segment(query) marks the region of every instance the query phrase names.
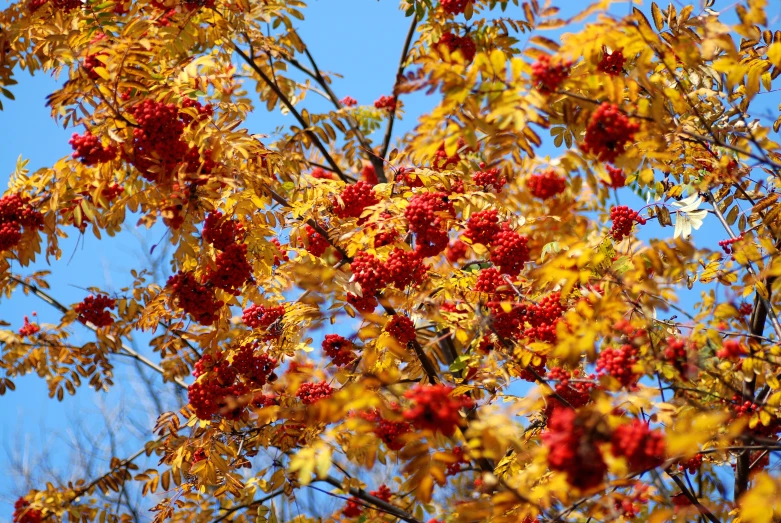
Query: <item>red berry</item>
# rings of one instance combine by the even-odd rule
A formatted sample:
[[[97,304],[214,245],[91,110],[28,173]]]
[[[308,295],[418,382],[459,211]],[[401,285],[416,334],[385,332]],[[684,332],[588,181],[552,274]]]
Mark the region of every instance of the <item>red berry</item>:
[[[383,110],[389,113],[395,113],[397,106],[397,100],[395,96],[388,96],[384,95],[377,99],[374,103],[374,107],[378,109]]]
[[[236,243],[245,232],[241,223],[237,221],[224,218],[222,212],[216,211],[207,215],[204,224],[202,235],[203,239],[208,243],[213,245],[217,250],[224,251],[231,245]]]
[[[610,177],[610,181],[609,183],[602,180],[602,183],[613,189],[618,189],[625,186],[626,182],[626,176],[622,169],[618,169],[613,167],[609,165],[606,165],[606,169]]]
[[[207,281],[216,287],[236,295],[240,293],[241,288],[252,276],[252,268],[246,258],[247,244],[233,244],[228,245],[215,259],[216,269],[208,269],[206,277]]]
[[[440,4],[443,10],[448,14],[453,15],[457,15],[463,13],[471,0],[441,0]]]
[[[532,195],[533,196],[542,200],[546,200],[564,192],[566,188],[566,179],[552,170],[549,170],[539,174],[534,174],[527,179],[526,185]]]
[[[35,334],[40,331],[40,326],[35,323],[30,323],[28,316],[24,316],[24,321],[23,326],[18,330],[20,337],[26,337],[31,336]]]
[[[386,324],[384,328],[396,341],[405,346],[410,342],[416,339],[416,331],[414,323],[409,317],[396,314]]]
[[[613,222],[611,230],[611,235],[615,241],[620,242],[626,236],[630,235],[635,222],[643,225],[647,221],[639,215],[636,211],[634,211],[627,206],[616,206],[611,209],[610,217]]]
[[[548,449],[548,464],[551,469],[566,473],[567,479],[572,486],[582,490],[590,489],[601,484],[607,471],[607,466],[604,461],[602,454],[595,441],[591,440],[585,430],[578,422],[576,411],[566,408],[561,408],[553,411],[548,421],[548,429],[542,436],[542,441]]]
[[[469,246],[464,242],[460,240],[453,240],[448,246],[445,251],[445,255],[448,261],[455,264],[461,260],[465,260],[468,254]]]
[[[506,178],[500,176],[498,168],[493,168],[486,171],[479,171],[472,175],[472,179],[475,184],[482,187],[485,190],[493,190],[498,193],[502,193],[502,188],[507,182]],[[481,164],[481,168],[485,165]]]
[[[358,181],[357,183],[346,186],[341,195],[341,202],[334,200],[334,214],[341,218],[359,218],[363,212],[365,208],[377,204],[379,200],[372,189],[372,185],[364,181]]]
[[[319,179],[336,180],[336,176],[332,173],[325,170],[319,167],[315,167],[310,174],[313,178]]]
[[[179,307],[192,316],[194,320],[203,325],[211,325],[217,320],[219,311],[224,304],[224,301],[218,301],[215,296],[214,290],[202,284],[197,282],[195,278],[191,272],[185,273],[181,271],[168,279],[167,285],[172,288],[172,295]]]
[[[41,523],[43,519],[41,511],[30,507],[30,503],[21,497],[17,499],[14,505],[14,510],[12,518],[13,523]]]
[[[661,465],[665,459],[665,446],[663,434],[658,430],[651,430],[646,422],[635,419],[631,423],[619,426],[615,429],[611,441],[611,451],[614,456],[625,456],[630,468],[633,472],[649,470]]]
[[[548,93],[556,91],[560,85],[569,75],[572,64],[570,60],[553,64],[549,56],[542,55],[532,66],[532,80],[534,84],[541,92]]]
[[[632,367],[638,362],[638,350],[634,345],[626,344],[618,348],[609,348],[602,351],[596,363],[596,368],[599,375],[610,375],[621,383],[622,386],[629,388],[635,385],[641,375],[633,372]]]
[[[353,351],[353,343],[349,340],[341,336],[334,334],[328,334],[322,342],[322,349],[324,354],[331,359],[335,366],[344,366],[354,361],[356,357]]]
[[[316,257],[321,257],[330,245],[327,239],[325,238],[309,225],[306,225],[307,244],[306,251]]]
[[[398,289],[403,290],[409,285],[418,286],[427,278],[427,272],[429,268],[414,252],[406,251],[395,247],[384,263],[385,275],[386,281]]]
[[[340,100],[340,104],[344,106],[345,107],[352,107],[356,105],[357,105],[357,101],[351,97],[349,96],[345,96],[344,98]]]
[[[494,238],[500,230],[498,218],[498,211],[494,209],[482,211],[472,214],[467,221],[466,228],[464,236],[472,241],[472,242],[490,246]]]
[[[444,44],[452,55],[459,50],[464,59],[465,63],[471,63],[474,58],[476,51],[476,47],[474,42],[469,35],[461,36],[457,36],[450,32],[447,32],[436,42],[436,48]]]
[[[523,268],[525,263],[530,260],[530,253],[527,245],[528,238],[508,229],[502,229],[493,236],[490,259],[493,264],[503,273],[514,277],[518,275]]]
[[[75,152],[71,155],[85,165],[90,166],[109,162],[115,159],[117,155],[117,151],[115,147],[111,145],[107,146],[102,145],[100,139],[96,137],[88,131],[82,136],[74,132],[69,142]]]
[[[383,418],[379,411],[375,410],[376,411],[361,413],[361,417],[371,422],[376,424],[373,431],[376,436],[384,442],[389,449],[395,451],[399,450],[404,447],[405,442],[400,439],[400,437],[412,431],[412,426],[408,423],[404,421],[395,421]],[[393,405],[392,410],[398,410],[397,406]]]
[[[317,383],[305,383],[300,386],[296,394],[296,395],[305,405],[313,404],[323,399],[329,398],[333,393],[333,389],[327,382],[321,382]]]
[[[580,146],[584,152],[595,154],[600,162],[614,162],[617,157],[626,151],[626,145],[634,140],[634,135],[640,128],[639,124],[630,121],[628,117],[622,113],[616,105],[605,101],[593,113],[588,124],[584,141]]]
[[[282,332],[282,325],[281,321],[285,313],[285,309],[284,305],[273,307],[266,307],[262,305],[252,305],[242,312],[242,319],[243,323],[252,329],[264,329],[266,333],[264,340],[269,340],[278,338]]]
[[[366,182],[373,186],[378,183],[378,179],[377,174],[373,165],[371,164],[367,164],[362,168],[361,173],[361,178]]]
[[[93,296],[91,295],[75,306],[74,310],[78,313],[78,320],[84,324],[91,323],[99,328],[105,327],[113,324],[114,320],[109,311],[104,309],[114,309],[116,305],[116,301],[104,295]]]
[[[463,408],[470,408],[474,406],[474,401],[466,396],[451,396],[454,388],[443,384],[437,385],[418,385],[405,393],[405,397],[411,401],[411,405],[403,414],[405,419],[418,428],[441,432],[446,436],[451,436],[455,431],[456,427],[462,424],[462,418],[459,411]]]
[[[360,250],[354,257],[350,267],[354,276],[350,279],[360,285],[362,295],[367,296],[374,296],[386,283],[386,274],[382,262],[370,254]]]
[[[624,72],[623,68],[625,61],[625,59],[622,53],[622,49],[618,49],[610,53],[607,51],[607,47],[603,45],[602,48],[603,55],[597,67],[598,71],[606,73],[612,76],[622,75]]]

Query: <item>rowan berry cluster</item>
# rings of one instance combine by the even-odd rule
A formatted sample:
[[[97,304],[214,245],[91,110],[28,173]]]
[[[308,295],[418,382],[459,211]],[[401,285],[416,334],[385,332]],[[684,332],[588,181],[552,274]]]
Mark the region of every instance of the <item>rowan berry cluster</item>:
[[[413,321],[407,316],[396,314],[387,322],[384,328],[392,337],[402,345],[405,346],[410,342],[416,339],[416,329]]]
[[[346,96],[338,102],[345,107],[352,107],[356,106],[358,102],[353,98],[349,96]]]
[[[643,506],[647,504],[648,500],[647,490],[649,486],[641,484],[638,481],[631,495],[628,495],[614,501],[614,505],[616,509],[623,518],[627,520],[634,518],[642,511]]]
[[[630,235],[635,222],[641,225],[645,225],[646,221],[638,212],[634,211],[627,206],[615,206],[611,208],[610,217],[613,223],[611,230],[611,235],[615,241],[620,242],[625,237]]]
[[[330,245],[327,239],[317,232],[314,228],[306,224],[305,229],[307,240],[306,250],[315,257],[319,257],[323,255]],[[303,241],[299,238],[300,245],[303,245]]]
[[[425,430],[439,431],[446,436],[451,436],[462,422],[460,412],[461,408],[470,408],[474,406],[474,401],[466,396],[451,396],[454,388],[443,384],[436,385],[418,385],[406,392],[405,397],[411,401],[411,405],[403,414],[405,419],[417,428]]]
[[[532,65],[532,82],[541,92],[546,93],[555,92],[564,80],[569,76],[572,63],[570,60],[562,61],[554,64],[549,56],[543,55]]]
[[[728,339],[723,341],[722,346],[716,353],[717,357],[724,359],[735,360],[746,354],[746,349],[740,341],[736,339]]]
[[[452,15],[457,15],[463,13],[471,0],[441,0],[440,4],[445,13]]]
[[[13,523],[39,523],[43,520],[41,511],[30,507],[30,503],[20,496],[14,504],[14,510],[12,518]]]
[[[192,272],[180,272],[170,277],[167,284],[172,290],[172,295],[179,307],[192,316],[195,321],[203,325],[211,325],[217,320],[219,311],[224,305],[223,301],[217,300],[213,288],[197,281]]]
[[[472,214],[467,221],[466,229],[463,235],[474,243],[478,243],[486,246],[490,245],[494,237],[500,230],[498,212],[495,208],[490,210],[482,211]]]
[[[725,253],[730,255],[734,254],[734,249],[733,245],[738,242],[745,238],[743,234],[742,234],[737,237],[723,240],[720,240],[718,243],[719,245]]]
[[[332,173],[325,170],[319,167],[315,167],[309,175],[316,179],[320,179],[335,180],[336,176]]]
[[[285,309],[284,305],[273,307],[266,307],[262,305],[252,305],[242,312],[242,319],[243,323],[252,329],[266,329],[266,334],[263,339],[267,341],[278,338],[282,332],[282,326],[281,321],[285,313]]]
[[[690,474],[695,474],[702,464],[703,462],[703,454],[699,453],[687,460],[678,464],[681,471],[686,470]]]
[[[624,72],[623,68],[626,60],[622,53],[622,49],[618,49],[612,52],[608,52],[607,47],[603,45],[602,48],[602,57],[597,67],[597,71],[606,73],[612,76],[622,75]]]
[[[87,131],[81,136],[74,132],[69,142],[74,150],[73,157],[78,159],[82,163],[89,166],[110,162],[116,158],[117,154],[117,150],[113,145],[103,146],[99,138]]]
[[[167,177],[182,160],[188,152],[188,146],[181,138],[186,123],[180,118],[178,107],[172,103],[167,104],[148,99],[135,105],[130,111],[139,126],[133,129],[133,162],[145,178],[151,182],[162,181]],[[155,166],[158,161],[159,165]]]
[[[531,175],[527,180],[526,185],[531,195],[542,200],[546,200],[564,192],[566,189],[566,179],[558,174],[553,170],[548,170],[541,173]]]
[[[216,269],[209,268],[206,274],[207,281],[214,286],[235,295],[239,295],[242,287],[252,276],[252,268],[246,258],[247,248],[247,244],[238,244],[234,243],[227,246],[223,251],[219,253],[215,259]]]
[[[333,211],[339,218],[359,218],[366,207],[375,205],[380,201],[372,189],[372,185],[362,180],[354,184],[347,185],[340,196],[340,201],[334,198],[333,207]]]
[[[568,408],[560,408],[553,411],[548,420],[548,430],[542,434],[542,440],[548,450],[548,464],[551,469],[565,473],[569,484],[581,490],[585,490],[598,486],[602,481],[607,471],[607,467],[602,454],[594,438],[590,437],[578,419],[575,411]]]
[[[626,175],[622,169],[615,168],[609,165],[606,165],[606,169],[610,179],[609,183],[603,180],[602,179],[602,183],[608,186],[609,188],[618,189],[625,186],[626,182]]]
[[[234,244],[240,240],[244,233],[244,229],[241,223],[235,220],[225,219],[221,212],[216,211],[208,214],[204,222],[202,237],[208,243],[214,246],[214,248],[220,251],[225,251],[229,246]]]
[[[377,437],[385,443],[389,450],[397,451],[404,447],[405,443],[400,437],[412,431],[412,426],[408,423],[404,421],[394,421],[383,417],[377,409],[369,412],[364,412],[359,415],[364,419],[375,424],[373,432]],[[394,404],[390,407],[394,412],[398,410],[398,406]]]
[[[23,232],[40,230],[43,226],[43,215],[34,209],[29,204],[29,198],[16,194],[3,196],[0,200],[0,252],[4,252],[17,246],[21,242]]]
[[[49,1],[56,11],[61,11],[66,14],[76,9],[80,9],[83,5],[81,0],[31,0],[28,6],[30,12],[33,13],[42,7]]]
[[[479,171],[473,174],[472,179],[475,184],[481,187],[485,190],[493,190],[498,193],[502,193],[502,188],[507,182],[506,177],[500,177],[500,172],[498,168],[493,168],[483,171]],[[485,168],[485,163],[481,163],[480,166],[481,170]]]
[[[385,271],[382,262],[374,256],[363,251],[359,251],[354,257],[351,263],[351,268],[353,275],[351,280],[359,284],[363,296],[373,296],[386,284]]]
[[[388,257],[384,264],[386,282],[403,291],[409,285],[420,285],[427,277],[427,272],[429,268],[415,252],[394,248]]]
[[[353,496],[347,500],[346,506],[342,509],[342,513],[345,517],[350,518],[356,518],[362,515],[364,506],[362,501],[360,499]]]
[[[624,456],[632,472],[646,471],[659,466],[664,462],[666,453],[664,437],[660,430],[652,430],[646,422],[636,419],[628,424],[621,425],[614,430],[611,441],[611,452],[615,457]]]
[[[322,343],[322,349],[324,354],[331,359],[333,364],[339,367],[346,365],[354,361],[356,357],[353,351],[353,343],[348,339],[336,334],[327,334]]]
[[[21,337],[26,337],[31,336],[35,334],[40,331],[40,326],[36,323],[30,323],[28,316],[24,316],[24,320],[23,325],[18,332]]]
[[[235,380],[235,370],[232,379],[223,382],[218,376],[207,380],[199,380],[188,387],[188,401],[193,408],[197,417],[204,420],[209,420],[214,416],[218,414],[226,419],[233,420],[238,419],[242,416],[249,392],[248,388],[241,382],[230,385],[225,383]],[[223,371],[223,375],[230,373]]]
[[[287,254],[287,250],[283,248],[280,242],[277,238],[271,238],[270,243],[274,245],[277,251],[278,252],[274,255],[273,266],[276,267],[280,266],[283,261],[286,262],[290,260]]]
[[[507,274],[513,277],[517,276],[523,268],[526,262],[530,261],[530,252],[528,246],[528,238],[516,232],[505,227],[493,236],[490,260],[502,273]]]
[[[471,63],[476,53],[476,48],[475,43],[469,35],[461,36],[454,35],[452,32],[447,32],[437,41],[436,46],[437,47],[445,45],[451,54],[452,54],[459,50],[466,64]]]
[[[744,316],[750,316],[753,312],[753,306],[752,304],[747,302],[743,302],[738,308],[739,315],[740,314]]]
[[[621,383],[621,385],[627,388],[632,388],[636,383],[641,375],[634,372],[633,367],[638,361],[638,349],[633,345],[629,344],[625,344],[617,348],[607,348],[600,353],[596,363],[596,368],[600,376],[607,375],[611,376]]]
[[[86,56],[83,61],[82,66],[88,77],[89,78],[96,81],[100,79],[100,75],[95,71],[95,68],[100,67],[105,67],[105,64],[97,57],[101,54],[105,55],[105,53],[93,53]]]
[[[256,354],[253,345],[247,344],[239,349],[234,356],[231,364],[238,374],[243,377],[248,384],[255,387],[261,387],[267,383],[275,379],[274,371],[277,366],[277,360],[264,353]]]
[[[459,473],[462,469],[462,464],[469,464],[470,462],[468,458],[466,458],[463,447],[459,446],[451,448],[451,453],[455,461],[448,464],[445,474],[447,476],[451,476]]]
[[[594,374],[581,376],[580,370],[576,369],[571,372],[558,366],[552,368],[548,371],[547,378],[550,381],[555,381],[554,389],[556,393],[567,401],[571,407],[578,408],[588,404],[591,400],[591,391],[597,387],[593,380],[597,377]],[[546,410],[546,414],[550,416],[554,412],[564,406],[557,398],[550,397]]]
[[[382,484],[377,490],[373,490],[368,493],[373,496],[384,501],[389,502],[393,495],[393,493],[386,484]]]
[[[666,341],[666,346],[662,353],[664,360],[675,368],[681,374],[686,375],[693,371],[696,371],[696,367],[689,362],[690,356],[689,346],[685,340],[672,337],[668,337]]]
[[[104,295],[95,296],[91,295],[76,305],[74,309],[78,314],[78,321],[85,324],[90,323],[99,328],[105,327],[113,324],[114,320],[107,309],[113,310],[116,306],[116,300],[112,299]]]
[[[539,358],[539,363],[535,364],[531,362],[519,372],[519,378],[529,382],[534,382],[538,381],[538,376],[543,377],[546,373],[547,356],[543,355],[538,355],[535,357]]]
[[[445,256],[448,261],[454,264],[467,258],[469,247],[466,243],[462,241],[457,239],[450,242],[445,251]]]
[[[323,399],[329,398],[333,393],[334,389],[326,382],[322,382],[314,383],[308,382],[302,384],[295,395],[306,405],[313,404]]]
[[[372,164],[367,164],[362,167],[361,173],[361,178],[366,182],[373,186],[378,183],[378,177],[375,169]]]
[[[397,107],[397,100],[395,96],[390,96],[384,95],[377,99],[374,103],[374,107],[377,109],[383,110],[389,113],[394,113]]]
[[[615,104],[604,102],[592,113],[586,132],[584,141],[580,146],[584,152],[595,154],[600,162],[614,162],[617,157],[626,151],[626,145],[634,140],[634,135],[640,128],[639,124],[631,121]]]

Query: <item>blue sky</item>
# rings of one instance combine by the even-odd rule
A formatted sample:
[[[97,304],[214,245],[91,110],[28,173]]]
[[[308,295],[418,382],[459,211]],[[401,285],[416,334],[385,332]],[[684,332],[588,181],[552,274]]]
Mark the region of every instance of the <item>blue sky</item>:
[[[334,79],[334,90],[339,97],[350,95],[362,104],[370,104],[381,95],[390,94],[402,45],[409,23],[392,0],[314,0],[306,11],[307,20],[300,23],[300,32],[323,70],[341,73],[343,79]],[[109,395],[99,395],[84,387],[61,403],[49,400],[44,382],[35,375],[16,380],[17,390],[0,397],[0,410],[8,421],[0,427],[0,435],[4,448],[0,450],[0,470],[6,470],[6,449],[12,450],[20,442],[33,454],[48,447],[56,456],[68,449],[68,441],[80,425],[89,427],[91,419],[100,426],[99,404],[101,400],[116,414],[144,418],[146,406],[134,404],[132,391],[121,393],[122,385]],[[163,229],[139,230],[129,221],[127,233],[100,241],[88,234],[81,238],[76,234],[62,242],[63,258],[51,264],[51,293],[65,304],[78,303],[87,293],[83,288],[95,286],[114,291],[129,282],[129,272],[162,237]],[[17,101],[4,101],[5,110],[0,113],[0,177],[4,182],[13,170],[18,156],[29,159],[32,170],[48,165],[72,152],[67,140],[75,129],[64,130],[56,125],[44,104],[45,97],[62,82],[39,73],[34,77],[19,72],[13,92]],[[0,318],[18,328],[24,316],[36,311],[41,322],[58,322],[59,315],[37,299],[16,294],[13,300],[0,300]],[[253,133],[269,134],[276,126],[293,124],[293,117],[259,111],[247,120],[246,127]],[[421,95],[404,97],[406,118],[395,125],[396,137],[414,125],[414,117],[430,107],[430,101]],[[4,504],[20,494],[11,478],[5,474],[0,480],[0,521],[10,518],[10,507]],[[725,236],[711,218],[698,236],[711,244]],[[130,433],[118,445],[120,455],[132,453],[139,446],[138,436]],[[565,16],[581,4],[567,0],[552,2],[562,8]],[[621,197],[622,203],[633,205],[632,197],[626,188]],[[648,227],[641,235],[646,238],[658,234],[659,230]],[[119,366],[117,383],[123,374],[130,375],[130,368]],[[77,332],[80,342],[89,341],[89,332]],[[556,153],[551,146],[543,146],[540,155]],[[765,103],[773,110],[771,94]],[[620,13],[628,8],[625,4],[616,7]],[[32,268],[17,271],[27,275]],[[317,96],[310,94],[307,101],[311,102]],[[667,229],[663,235],[671,235],[673,230]],[[45,265],[40,263],[34,268],[43,269]]]

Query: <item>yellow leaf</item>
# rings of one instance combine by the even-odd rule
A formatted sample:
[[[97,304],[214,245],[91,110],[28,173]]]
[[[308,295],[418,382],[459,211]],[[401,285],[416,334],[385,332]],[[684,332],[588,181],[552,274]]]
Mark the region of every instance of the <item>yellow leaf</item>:
[[[773,479],[764,472],[755,477],[752,488],[742,496],[740,504],[740,517],[742,523],[772,523],[774,514],[779,512],[776,507],[777,491],[777,485]]]

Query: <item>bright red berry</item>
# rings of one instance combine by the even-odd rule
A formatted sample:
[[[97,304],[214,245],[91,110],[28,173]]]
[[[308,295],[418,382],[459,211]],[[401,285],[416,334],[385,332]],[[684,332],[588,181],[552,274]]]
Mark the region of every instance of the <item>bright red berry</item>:
[[[362,180],[354,184],[346,186],[341,195],[341,201],[334,199],[334,214],[341,218],[359,218],[363,212],[365,208],[377,204],[379,200],[372,189],[372,185]]]
[[[566,179],[552,170],[548,170],[538,174],[534,174],[528,178],[526,184],[529,191],[533,196],[542,200],[546,200],[564,192],[566,189]]]
[[[328,334],[322,342],[322,349],[324,354],[331,359],[335,366],[344,366],[354,361],[356,357],[353,351],[353,343],[346,338],[335,334]]]
[[[217,320],[219,311],[225,302],[216,299],[213,289],[197,282],[192,272],[181,272],[169,278],[167,284],[172,290],[172,295],[179,307],[192,316],[194,320],[203,325],[211,325]]]
[[[82,137],[74,132],[69,142],[74,151],[73,158],[77,158],[83,164],[90,166],[109,162],[115,159],[117,155],[117,150],[113,145],[103,146],[99,138],[87,131]]]
[[[639,124],[631,121],[626,115],[622,113],[616,105],[605,101],[592,114],[586,132],[584,141],[580,146],[584,152],[596,155],[599,161],[606,162],[612,162],[626,151],[626,146],[634,140],[634,135],[640,128]]]
[[[402,315],[396,314],[387,322],[384,328],[396,341],[405,346],[410,342],[416,339],[416,331],[414,323],[409,317]]]
[[[464,236],[472,241],[472,242],[490,246],[494,238],[500,230],[498,216],[498,212],[495,208],[490,210],[482,211],[472,214],[467,221],[466,228]]]
[[[661,465],[665,459],[665,446],[663,434],[658,430],[651,430],[647,422],[635,419],[631,423],[618,426],[613,433],[611,451],[616,456],[623,456],[627,459],[630,469],[634,472],[649,470]]]
[[[306,405],[313,404],[323,399],[327,399],[332,395],[334,390],[328,383],[324,382],[312,383],[308,382],[301,385],[295,395]]]
[[[470,408],[474,406],[474,401],[466,396],[451,396],[454,388],[443,384],[436,385],[418,385],[405,393],[405,397],[411,401],[411,405],[403,414],[405,419],[418,428],[441,432],[446,436],[451,436],[455,431],[456,427],[462,424],[462,418],[459,411],[463,408]]]
[[[611,235],[615,241],[620,242],[625,237],[630,235],[635,222],[643,225],[647,221],[639,215],[638,212],[634,211],[627,206],[616,206],[611,209],[610,217],[613,222],[611,230]]]
[[[617,49],[611,53],[607,51],[607,47],[603,45],[602,48],[603,55],[597,67],[598,71],[606,73],[612,76],[622,75],[624,72],[623,68],[625,61],[625,59],[622,53],[622,49]]]
[[[91,295],[75,306],[74,310],[78,313],[78,320],[84,324],[91,323],[99,328],[105,327],[113,324],[114,320],[107,308],[113,310],[116,305],[116,301],[104,295],[95,296]]]
[[[609,165],[606,165],[606,169],[610,177],[610,181],[609,183],[602,180],[602,183],[613,189],[618,189],[625,186],[626,182],[626,176],[623,170],[615,168]]]
[[[532,79],[533,83],[541,92],[548,93],[556,91],[560,85],[569,75],[572,62],[568,60],[554,64],[549,56],[543,55],[532,65]]]
[[[476,47],[474,42],[469,35],[461,36],[454,35],[452,32],[447,32],[437,41],[436,46],[445,45],[451,54],[459,51],[467,64],[471,63],[474,58],[476,51]]]

